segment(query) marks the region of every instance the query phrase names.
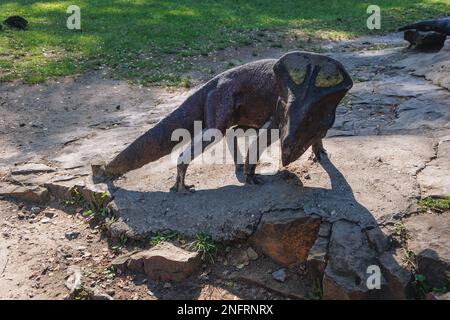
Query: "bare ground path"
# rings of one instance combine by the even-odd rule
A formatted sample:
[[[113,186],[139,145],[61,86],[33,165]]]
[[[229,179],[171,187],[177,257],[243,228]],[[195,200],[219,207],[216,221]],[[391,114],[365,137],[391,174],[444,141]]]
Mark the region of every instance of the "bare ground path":
[[[398,34],[381,37],[367,37],[343,43],[324,43],[322,49],[345,64],[355,80],[355,86],[337,110],[337,120],[324,143],[330,157],[321,164],[315,164],[303,157],[278,174],[266,176],[264,186],[245,186],[235,178],[233,165],[202,165],[197,161],[189,170],[186,182],[196,184],[197,193],[185,196],[169,192],[176,172],[167,158],[130,173],[112,186],[92,185],[89,177],[91,160],[98,158],[108,159],[175,107],[188,94],[183,90],[170,91],[159,88],[142,88],[108,78],[99,71],[72,78],[65,78],[32,87],[14,83],[1,84],[0,89],[0,105],[2,112],[0,123],[0,195],[22,199],[15,203],[2,199],[0,203],[2,238],[0,251],[0,298],[63,298],[67,292],[64,283],[66,268],[72,264],[82,265],[84,272],[92,276],[92,285],[115,293],[118,298],[224,298],[279,297],[312,298],[311,280],[297,269],[314,268],[323,283],[323,298],[371,298],[382,297],[405,298],[411,285],[411,271],[443,275],[429,280],[438,285],[449,269],[448,235],[443,234],[450,222],[448,211],[439,215],[419,213],[416,200],[429,195],[439,196],[450,195],[450,48],[448,44],[440,53],[425,54],[408,51]],[[246,249],[248,241],[259,253],[259,259],[242,268],[228,264],[234,249],[219,255],[220,260],[182,285],[146,282],[144,278],[123,277],[115,278],[106,271],[114,257],[132,247],[116,248],[122,236],[140,241],[162,230],[174,230],[188,237],[205,230],[218,242],[244,242],[237,251]],[[106,190],[115,198],[109,207],[121,218],[108,226],[108,233],[89,225],[75,207],[68,216],[60,202],[68,197],[74,184],[88,197]],[[242,62],[254,60],[254,49],[245,48],[240,51],[227,50],[211,57],[200,57],[197,62],[201,66],[214,65],[224,69],[230,60]],[[365,285],[367,265],[380,265],[383,272],[383,290],[369,293]],[[34,217],[29,214],[31,205],[54,209],[57,215],[49,219],[41,212]],[[288,280],[280,284],[269,275],[281,266],[288,267]],[[258,49],[256,58],[279,57],[283,49]],[[63,234],[72,229],[81,231],[80,237],[69,242]],[[397,233],[400,225],[413,231],[404,239]],[[413,267],[408,262],[409,249],[415,255]],[[16,206],[23,200],[31,201],[24,209]],[[280,234],[303,235],[296,238],[280,238]],[[199,73],[194,75],[200,83],[207,75]],[[297,251],[293,256],[279,253]],[[242,279],[252,284],[243,286]]]

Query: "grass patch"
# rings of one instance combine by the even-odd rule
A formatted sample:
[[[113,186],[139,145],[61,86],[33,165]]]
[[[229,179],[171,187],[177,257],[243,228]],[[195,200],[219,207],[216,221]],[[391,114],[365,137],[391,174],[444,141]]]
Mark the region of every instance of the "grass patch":
[[[419,201],[419,205],[423,208],[437,210],[441,211],[450,210],[450,196],[446,196],[448,197],[439,197],[441,198],[433,197],[427,197]]]
[[[214,262],[214,256],[217,252],[217,247],[216,243],[212,240],[212,238],[208,233],[204,232],[199,232],[196,236],[194,241],[188,246],[192,249],[193,249],[201,254],[201,259],[204,261],[212,263]]]
[[[165,231],[163,232],[159,232],[154,236],[150,239],[150,244],[153,246],[155,246],[163,242],[169,242],[178,238],[179,236],[179,234],[175,231]]]
[[[109,199],[109,194],[105,191],[95,200],[96,201],[89,204],[89,209],[83,212],[84,216],[89,216],[97,218],[101,218],[103,219],[108,217],[109,211],[107,207],[106,207],[108,199]]]
[[[287,0],[280,3],[268,0],[241,1],[235,0],[79,0],[75,3],[81,8],[81,32],[66,29],[67,8],[73,1],[2,0],[0,6],[0,21],[11,15],[21,15],[29,20],[29,30],[24,32],[7,29],[0,33],[0,82],[19,78],[28,83],[37,83],[54,77],[79,73],[87,69],[96,69],[109,66],[117,78],[133,79],[146,84],[158,84],[165,83],[186,86],[190,84],[181,75],[190,68],[189,57],[207,54],[215,50],[252,44],[266,38],[267,30],[276,30],[286,34],[294,29],[301,30],[302,37],[337,39],[393,31],[399,26],[416,20],[441,16],[448,13],[450,0],[377,0],[382,12],[382,30],[371,31],[366,28],[367,8],[371,1],[335,0]]]

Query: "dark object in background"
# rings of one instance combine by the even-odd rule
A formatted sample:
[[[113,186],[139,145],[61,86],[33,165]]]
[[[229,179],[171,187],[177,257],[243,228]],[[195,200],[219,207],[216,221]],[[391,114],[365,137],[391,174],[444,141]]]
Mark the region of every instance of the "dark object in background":
[[[404,26],[398,29],[398,31],[414,30],[423,31],[432,31],[448,35],[450,35],[450,17],[445,17],[445,18],[430,20],[426,20],[422,21],[412,24]]]
[[[415,30],[406,30],[404,34],[404,39],[410,43],[410,47],[413,47],[418,50],[425,51],[439,51],[443,47],[446,40],[446,34],[444,34],[432,31],[426,32]]]
[[[12,28],[14,28],[22,30],[26,30],[28,25],[28,21],[22,17],[18,16],[11,16],[4,20],[4,22],[5,24]]]

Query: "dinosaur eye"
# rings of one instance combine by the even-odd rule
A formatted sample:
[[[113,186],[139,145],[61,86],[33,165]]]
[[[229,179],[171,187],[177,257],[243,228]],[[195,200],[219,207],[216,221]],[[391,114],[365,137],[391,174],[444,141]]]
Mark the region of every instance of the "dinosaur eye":
[[[316,87],[320,87],[322,88],[335,86],[341,83],[344,79],[344,78],[340,70],[336,67],[332,68],[323,67],[319,72],[315,80],[315,83]]]
[[[304,68],[300,70],[301,69],[295,68],[290,68],[288,72],[291,79],[293,80],[295,84],[299,85],[304,81],[306,74],[306,69]]]

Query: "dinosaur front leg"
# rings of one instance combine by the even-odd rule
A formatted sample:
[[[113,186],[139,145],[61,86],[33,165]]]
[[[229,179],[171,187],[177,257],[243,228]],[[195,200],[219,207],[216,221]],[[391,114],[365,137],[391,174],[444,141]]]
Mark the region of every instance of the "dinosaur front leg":
[[[268,121],[261,129],[265,129],[265,132],[258,131],[258,135],[256,140],[251,144],[247,153],[246,162],[245,160],[244,170],[246,178],[246,183],[251,184],[263,184],[264,182],[262,178],[255,174],[257,164],[261,155],[267,147],[271,145],[275,141],[272,141],[271,128],[273,130],[272,121]]]
[[[311,160],[315,162],[321,161],[321,160],[323,156],[327,156],[327,153],[323,145],[322,139],[318,139],[312,146],[312,153],[310,157]]]

